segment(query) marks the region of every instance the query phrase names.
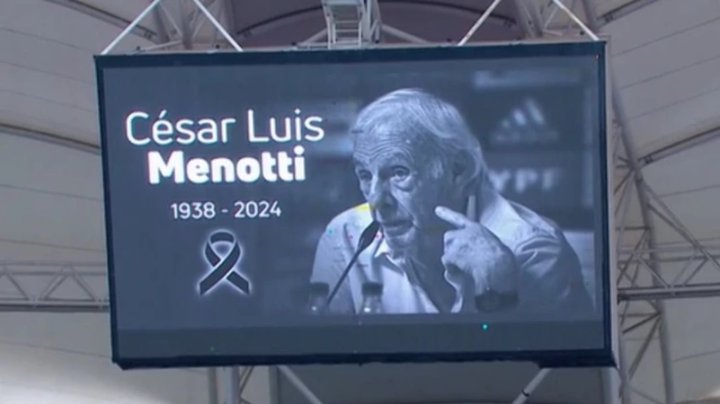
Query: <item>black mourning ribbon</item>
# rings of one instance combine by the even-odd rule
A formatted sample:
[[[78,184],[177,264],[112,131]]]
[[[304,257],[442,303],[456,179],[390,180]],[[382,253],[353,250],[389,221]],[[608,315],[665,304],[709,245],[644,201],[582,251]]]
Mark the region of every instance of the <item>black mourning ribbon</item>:
[[[242,253],[241,249],[234,236],[230,233],[226,231],[217,231],[211,235],[205,246],[204,254],[208,263],[210,263],[213,269],[206,277],[202,279],[199,285],[199,290],[201,295],[205,294],[222,280],[225,279],[238,289],[246,294],[250,293],[250,284],[248,280],[236,271],[234,270],[235,266],[240,260]],[[219,242],[223,242],[232,243],[232,247],[229,253],[221,258],[212,246]]]

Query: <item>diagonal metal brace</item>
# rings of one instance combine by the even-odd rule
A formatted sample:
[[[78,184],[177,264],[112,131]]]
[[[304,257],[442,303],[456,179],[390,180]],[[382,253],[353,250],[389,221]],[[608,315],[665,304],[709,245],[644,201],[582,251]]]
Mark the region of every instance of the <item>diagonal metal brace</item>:
[[[112,51],[122,39],[124,39],[132,30],[136,28],[141,21],[160,4],[164,0],[154,0],[117,36],[101,53],[101,55],[105,55]],[[233,47],[236,51],[240,52],[244,50],[232,37],[203,4],[198,0],[191,0],[196,6],[210,21],[213,25]]]

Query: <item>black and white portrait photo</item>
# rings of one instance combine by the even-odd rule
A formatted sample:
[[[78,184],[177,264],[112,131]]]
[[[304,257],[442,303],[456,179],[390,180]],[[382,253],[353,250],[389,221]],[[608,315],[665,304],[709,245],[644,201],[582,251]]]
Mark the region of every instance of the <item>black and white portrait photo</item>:
[[[421,89],[411,88],[393,91],[373,101],[360,112],[350,130],[353,142],[352,159],[356,177],[365,202],[341,212],[331,220],[318,243],[311,278],[311,284],[328,284],[327,290],[338,288],[328,307],[331,313],[451,313],[473,311],[522,310],[529,311],[566,311],[587,309],[591,303],[582,278],[579,258],[556,223],[521,204],[501,196],[491,181],[480,143],[458,110],[451,104]],[[380,226],[372,242],[360,255],[341,284],[336,286],[355,252],[362,233],[375,220]]]

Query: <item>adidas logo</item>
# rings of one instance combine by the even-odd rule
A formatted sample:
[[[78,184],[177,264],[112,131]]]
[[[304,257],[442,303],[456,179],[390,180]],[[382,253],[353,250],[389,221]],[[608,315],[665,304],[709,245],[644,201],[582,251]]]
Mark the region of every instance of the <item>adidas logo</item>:
[[[551,143],[559,140],[559,133],[549,126],[544,113],[541,107],[537,101],[531,98],[527,98],[518,106],[512,109],[507,116],[500,121],[491,135],[491,140],[493,144],[500,145]]]

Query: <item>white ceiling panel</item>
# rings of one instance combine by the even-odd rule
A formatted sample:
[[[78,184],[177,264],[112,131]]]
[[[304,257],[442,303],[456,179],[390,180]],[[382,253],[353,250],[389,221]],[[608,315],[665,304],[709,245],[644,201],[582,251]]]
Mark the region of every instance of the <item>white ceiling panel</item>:
[[[720,103],[720,89],[714,89],[676,102],[645,113],[629,121],[630,130],[641,155],[645,152],[651,150],[653,145],[664,143],[670,138],[675,138],[679,132],[684,132],[688,128],[700,122],[707,121],[717,117]]]
[[[101,184],[102,173],[99,155],[84,152],[63,147],[45,142],[0,133],[0,160],[4,166],[13,168],[0,170],[0,185],[9,185],[25,187],[46,191],[52,193],[60,193],[93,200],[99,201],[102,195]]]
[[[5,327],[0,331],[0,388],[3,404],[45,403],[50,404],[133,403],[142,404],[185,403],[203,403],[206,399],[206,377],[202,370],[160,370],[124,372],[111,363],[109,355],[109,319],[106,314],[34,315],[0,313],[0,320]]]
[[[43,142],[0,133],[0,160],[4,166],[13,168],[0,170],[0,256],[1,260],[43,260],[54,259],[60,261],[80,259],[85,260],[95,260],[104,259],[104,229],[99,156]]]
[[[680,33],[691,30],[697,26],[720,21],[720,3],[716,0],[658,0],[636,12],[610,22],[604,30],[612,34],[612,52],[615,57],[635,49]]]
[[[638,369],[633,378],[633,386],[642,386],[642,392],[656,399],[655,403],[661,403],[663,389],[662,380],[662,364],[659,354],[659,346],[655,338],[650,345],[644,358],[639,364]],[[643,345],[644,339],[642,334],[636,333],[638,337],[632,338],[626,338],[624,346],[626,357],[633,358]],[[632,397],[632,403],[651,404],[654,402],[634,394]]]
[[[0,56],[0,62],[19,67],[47,73],[60,77],[72,79],[90,86],[94,86],[94,73],[93,62],[89,50],[49,38],[3,28],[0,37],[0,49],[4,49]]]
[[[687,30],[680,31],[670,36],[613,56],[612,60],[615,67],[622,73],[618,83],[622,89],[630,86],[637,85],[701,64],[720,58],[720,50],[716,45],[717,38],[720,37],[720,24],[716,24],[714,19]],[[615,34],[612,40],[612,45],[621,41],[619,34]],[[719,9],[716,16],[720,16]]]
[[[674,195],[697,191],[710,187],[720,187],[720,175],[715,174],[720,171],[720,163],[714,159],[720,154],[720,139],[716,139],[706,143],[701,146],[685,150],[647,165],[644,169],[645,181],[662,197],[670,197]],[[707,201],[715,206],[715,201]]]
[[[199,404],[208,403],[207,377],[204,368],[121,371],[110,359],[110,319],[108,314],[48,313],[0,313],[0,401],[4,404]],[[267,404],[269,387],[266,368],[256,367],[243,394],[244,399],[256,404]],[[220,391],[220,401],[224,400],[224,392]],[[221,368],[218,373],[220,378],[224,376]]]
[[[612,62],[628,119],[630,131],[641,154],[656,145],[676,136],[693,125],[717,116],[717,106],[720,101],[720,45],[717,39],[720,35],[720,2],[713,0],[694,0],[690,2],[659,0],[634,13],[610,23],[603,29],[611,36]]]
[[[98,136],[96,112],[97,108],[93,55],[99,53],[120,33],[121,28],[66,7],[42,0],[4,0],[0,14],[0,69],[0,118],[2,122],[52,133],[86,142],[98,144]],[[139,45],[146,46],[151,42],[134,35],[128,35],[115,49],[120,52],[132,50]],[[136,7],[138,13],[142,8],[139,2],[120,2],[129,7]],[[126,13],[132,14],[129,8]]]
[[[718,404],[720,395],[720,383],[718,383],[716,370],[718,362],[720,359],[720,348],[712,351],[700,352],[691,356],[674,358],[673,362],[674,370],[677,379],[683,380],[683,383],[679,384],[677,389],[679,397],[701,397],[705,399],[704,401],[686,401],[683,403],[697,403]],[[696,334],[705,335],[705,323],[699,325],[704,329],[702,333],[698,332],[698,328],[694,329]],[[719,303],[717,299],[713,299],[715,304]]]
[[[678,386],[683,397],[708,397],[720,387],[718,382],[716,370],[718,361],[720,357],[720,339],[715,338],[708,339],[706,335],[720,335],[720,310],[706,310],[707,305],[720,305],[720,298],[713,299],[700,299],[678,300],[669,302],[666,307],[673,331],[673,340],[678,342],[673,344],[673,361],[678,379],[684,382]],[[703,315],[691,315],[702,311]]]
[[[652,78],[621,89],[627,108],[627,113],[630,119],[650,113],[701,95],[720,90],[720,47],[715,46],[709,50],[719,53],[716,57],[699,63],[694,63],[683,69],[657,75]],[[653,74],[652,66],[637,69]],[[717,37],[720,38],[720,24],[718,24]],[[666,52],[673,48],[665,48]]]
[[[87,50],[90,53],[98,53],[120,33],[122,29],[72,9],[41,0],[3,0],[3,11],[0,15],[0,27],[30,34]],[[133,35],[129,35],[125,44],[120,49],[132,49],[138,45],[148,45],[149,42]],[[112,3],[126,3],[126,0],[121,1],[112,1]],[[142,10],[138,8],[137,13]]]
[[[720,187],[714,187],[701,190],[668,196],[662,198],[663,202],[668,206],[676,217],[687,229],[691,229],[691,233],[695,238],[702,239],[717,239],[720,235]],[[659,241],[677,241],[682,240],[681,236],[674,230],[665,225],[659,225],[657,235]]]
[[[103,208],[100,202],[28,190],[0,188],[0,198],[3,202],[3,208],[0,212],[0,236],[18,240],[25,240],[76,249],[104,250],[104,243]]]
[[[152,0],[124,0],[120,1],[114,0],[82,0],[87,4],[99,9],[126,19],[129,21],[133,20]],[[148,18],[147,21],[143,21],[143,25],[155,27],[154,26],[152,18]],[[165,2],[169,5],[172,5],[172,2]],[[203,2],[208,3],[208,1],[206,0]],[[168,9],[172,9],[172,7],[168,7]]]
[[[25,67],[3,63],[0,67],[0,75],[11,79],[1,83],[2,89],[22,94],[26,94],[72,107],[89,111],[93,110],[96,104],[96,90],[91,80],[83,82]]]
[[[33,129],[62,136],[66,138],[83,141],[92,144],[99,143],[97,113],[74,107],[36,96],[0,89],[0,116],[1,122],[24,128]]]
[[[35,262],[49,264],[43,269],[57,269],[57,265],[50,265],[53,263],[80,263],[89,262],[96,263],[105,262],[106,258],[105,249],[89,248],[83,247],[79,248],[62,245],[49,244],[34,240],[22,240],[11,234],[2,233],[0,236],[0,260],[7,262]]]

